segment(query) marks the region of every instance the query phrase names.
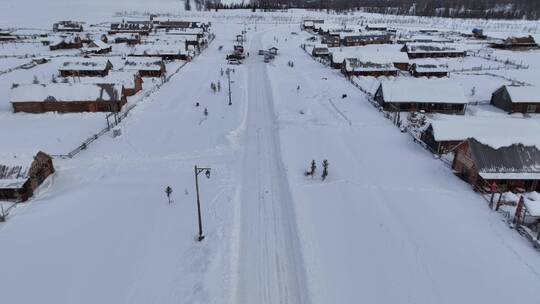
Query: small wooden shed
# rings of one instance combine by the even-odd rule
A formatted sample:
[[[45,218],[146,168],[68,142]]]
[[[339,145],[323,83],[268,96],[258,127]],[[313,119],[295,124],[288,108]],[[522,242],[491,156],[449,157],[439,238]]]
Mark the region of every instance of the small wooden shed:
[[[55,172],[51,156],[41,151],[32,156],[21,156],[8,158],[4,157],[0,157],[0,200],[19,201],[26,201],[33,196],[35,191],[49,176]]]

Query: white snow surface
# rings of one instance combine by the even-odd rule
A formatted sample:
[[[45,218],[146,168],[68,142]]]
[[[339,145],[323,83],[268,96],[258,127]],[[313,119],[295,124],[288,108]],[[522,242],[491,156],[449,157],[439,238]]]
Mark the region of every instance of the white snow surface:
[[[427,103],[443,103],[464,104],[468,103],[468,101],[464,94],[463,90],[460,85],[453,81],[448,79],[409,78],[402,79],[398,79],[383,81],[381,85],[385,101],[387,102],[400,103],[410,102]]]
[[[48,14],[37,14],[45,9],[32,0],[0,2],[0,26],[50,27],[55,20],[74,19],[90,22],[118,21],[115,11],[143,18],[150,12],[165,12],[179,18],[211,20],[217,38],[208,48],[148,97],[134,96],[127,101],[137,105],[118,127],[121,136],[104,135],[74,159],[54,159],[57,172],[42,185],[31,201],[12,210],[6,223],[0,223],[1,303],[291,303],[419,303],[536,303],[540,284],[540,257],[527,241],[505,224],[503,217],[487,208],[485,200],[455,176],[446,165],[433,157],[399,130],[368,102],[368,98],[338,72],[315,61],[299,47],[310,35],[299,31],[300,19],[347,18],[352,24],[369,17],[369,22],[400,26],[463,28],[474,22],[412,17],[369,15],[342,16],[299,10],[253,14],[249,11],[183,12],[182,1],[78,1],[50,0],[46,5]],[[12,114],[1,101],[0,140],[3,149],[41,148],[46,152],[65,153],[106,124],[102,114]],[[229,50],[235,38],[246,27],[247,33],[246,49],[252,54],[241,66],[228,66],[219,45]],[[18,70],[0,76],[3,91],[15,81],[50,76],[53,64],[45,64],[28,71]],[[204,241],[196,242],[197,228],[194,165],[211,167],[211,179],[199,175]],[[490,28],[497,31],[529,28],[532,24],[517,20],[513,23],[495,22]],[[264,64],[256,50],[276,46],[281,50],[272,63]],[[40,44],[2,48],[5,52],[45,52]],[[534,81],[536,69],[498,72]],[[232,105],[228,106],[227,79],[219,71],[231,68]],[[422,93],[443,99],[450,85],[441,92],[435,84]],[[313,158],[317,163],[317,176],[310,178],[303,175]],[[329,159],[329,176],[324,182],[320,179],[322,159]],[[493,109],[474,108],[481,115],[504,115]],[[173,203],[169,205],[163,189],[171,185]],[[210,83],[220,81],[222,91],[213,93]],[[21,19],[30,7],[35,19]],[[533,62],[538,53],[523,56]],[[366,78],[371,85],[379,80]]]
[[[525,86],[521,87],[511,86],[506,86],[508,92],[510,96],[513,103],[540,103],[540,88],[535,86]]]

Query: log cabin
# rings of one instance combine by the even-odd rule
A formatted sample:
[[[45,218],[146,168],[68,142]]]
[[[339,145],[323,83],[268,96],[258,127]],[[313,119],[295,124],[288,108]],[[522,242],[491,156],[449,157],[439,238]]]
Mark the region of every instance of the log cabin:
[[[26,201],[31,198],[40,185],[51,175],[55,172],[51,156],[39,150],[35,155],[29,156],[24,155],[15,157],[0,157],[0,200],[6,200],[20,202]]]
[[[457,84],[447,79],[440,79],[413,78],[409,79],[397,79],[389,81],[383,81],[379,86],[374,97],[375,101],[380,105],[383,110],[393,112],[416,112],[423,111],[429,113],[438,113],[463,115],[468,102],[461,87]]]
[[[108,59],[100,58],[94,58],[90,59],[82,59],[78,61],[68,61],[63,63],[58,69],[61,77],[103,77],[107,76],[109,72],[113,67],[112,63]]]
[[[123,89],[122,85],[114,84],[86,84],[55,83],[51,84],[40,84],[18,85],[11,89],[11,95],[10,100],[15,113],[22,112],[35,114],[49,112],[68,113],[91,112],[118,112],[127,102],[126,96],[123,95]]]
[[[514,86],[507,86],[505,85],[496,90],[492,95],[490,103],[494,106],[503,110],[509,113],[540,113],[540,88],[533,86],[520,87]]]
[[[492,184],[495,184],[498,191],[540,191],[540,150],[535,146],[526,146],[520,143],[515,143],[509,146],[493,147],[483,143],[473,138],[469,138],[456,149],[455,156],[452,165],[455,174],[479,190],[489,190]]]

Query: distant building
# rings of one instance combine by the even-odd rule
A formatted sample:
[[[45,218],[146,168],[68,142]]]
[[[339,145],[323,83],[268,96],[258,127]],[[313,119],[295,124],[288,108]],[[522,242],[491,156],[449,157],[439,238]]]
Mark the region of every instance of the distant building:
[[[141,38],[140,34],[126,33],[120,33],[122,34],[118,34],[114,35],[114,43],[125,43],[128,45],[133,45],[140,44],[141,42]]]
[[[320,57],[324,58],[329,56],[330,54],[329,50],[327,47],[320,45],[313,47],[311,54],[314,57]]]
[[[341,45],[346,46],[361,46],[371,44],[384,44],[391,43],[392,35],[388,33],[380,32],[368,32],[364,33],[349,33],[341,35]]]
[[[61,22],[54,23],[53,26],[53,31],[56,32],[82,32],[83,30],[83,24],[82,22],[72,21],[59,21]]]
[[[495,182],[498,191],[540,191],[539,183],[540,181],[540,152],[536,146],[526,146],[520,143],[516,143],[511,145],[497,148],[492,147],[473,138],[470,138],[456,149],[455,155],[452,166],[455,173],[464,180],[479,189],[488,191]]]
[[[63,63],[59,68],[59,72],[62,77],[102,77],[106,76],[113,67],[112,63],[108,59],[96,58],[90,59],[82,59],[78,61],[68,61]]]
[[[414,63],[411,67],[411,74],[415,77],[446,77],[450,74],[449,73],[448,65],[436,64],[420,64]]]
[[[371,76],[375,77],[386,76],[397,76],[399,71],[392,62],[382,63],[377,62],[365,61],[355,58],[348,58],[350,59],[345,59],[341,66],[341,70],[344,75],[348,77],[359,76]]]
[[[504,110],[510,113],[540,113],[540,88],[532,86],[532,87],[503,86],[496,90],[492,95],[490,103],[494,106]]]
[[[31,157],[25,156],[6,158],[8,157],[0,157],[0,200],[19,201],[26,201],[31,198],[36,190],[49,176],[55,172],[52,159],[49,155],[40,151]]]
[[[138,57],[133,57],[126,60],[124,66],[121,70],[128,71],[134,71],[138,73],[142,77],[160,77],[165,76],[166,72],[166,68],[165,64],[162,59],[149,57],[148,58]]]
[[[95,40],[88,43],[86,47],[82,48],[81,52],[84,54],[103,54],[110,53],[112,50],[112,46],[100,40]]]
[[[112,84],[82,84],[57,83],[53,84],[46,84],[19,85],[11,89],[11,102],[14,112],[38,113],[53,112],[65,113],[84,112],[118,112],[127,102],[126,98],[123,94],[123,89],[122,85]]]
[[[53,41],[48,41],[49,49],[52,51],[56,50],[71,49],[78,49],[82,48],[83,44],[82,39],[78,36],[72,36],[70,37],[60,38]]]
[[[510,49],[534,48],[538,47],[538,45],[535,40],[530,34],[529,36],[523,37],[509,37],[503,41],[499,43],[495,43],[491,45],[493,48]]]
[[[387,31],[388,29],[389,28],[385,25],[373,24],[369,24],[367,25],[366,25],[365,29],[369,31]]]
[[[399,79],[382,82],[376,92],[374,98],[385,111],[398,112],[420,112],[418,111],[463,115],[468,102],[461,87],[452,81],[445,79],[414,79]]]
[[[152,30],[153,26],[152,21],[125,21],[120,23],[112,23],[108,34],[112,35],[124,33],[129,34],[145,35],[149,35]]]
[[[466,52],[459,46],[454,44],[436,43],[406,43],[401,50],[404,52],[406,52],[411,59],[422,58],[428,58],[451,57],[466,57]]]

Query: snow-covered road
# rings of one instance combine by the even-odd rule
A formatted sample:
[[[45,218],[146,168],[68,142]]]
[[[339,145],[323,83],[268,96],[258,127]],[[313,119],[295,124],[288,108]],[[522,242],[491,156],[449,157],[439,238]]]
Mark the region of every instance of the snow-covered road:
[[[246,62],[248,66],[248,109],[246,131],[244,139],[245,149],[243,161],[243,173],[241,213],[241,220],[238,293],[237,303],[307,303],[307,292],[301,252],[299,246],[295,213],[284,166],[282,162],[280,142],[274,113],[272,93],[265,64],[260,57],[253,56]],[[256,34],[251,42],[250,54],[256,54],[258,49],[262,49],[261,34]]]

